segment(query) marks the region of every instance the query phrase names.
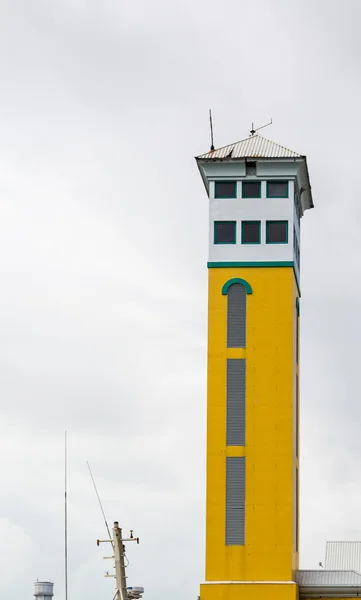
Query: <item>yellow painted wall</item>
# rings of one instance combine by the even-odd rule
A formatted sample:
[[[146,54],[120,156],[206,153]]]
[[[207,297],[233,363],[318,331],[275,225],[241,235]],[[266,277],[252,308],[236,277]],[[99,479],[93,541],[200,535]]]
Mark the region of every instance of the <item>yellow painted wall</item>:
[[[299,595],[297,584],[244,584],[225,584],[209,585],[205,584],[201,585],[200,600],[224,600],[225,597],[229,600],[298,600]]]
[[[206,519],[206,581],[292,581],[294,572],[298,567],[298,556],[296,552],[295,485],[296,458],[295,453],[295,384],[296,298],[298,294],[293,269],[289,267],[266,268],[209,268],[208,386],[207,431],[207,496]],[[225,546],[225,460],[226,456],[246,456],[246,501],[245,546]],[[226,358],[246,358],[246,447],[226,447]],[[222,287],[230,278],[243,278],[252,286],[253,294],[247,296],[247,349],[226,349],[227,296],[222,296]],[[267,594],[266,598],[293,598],[282,584],[277,596]],[[214,589],[222,586],[207,586],[213,590],[205,592],[204,600],[221,598]],[[264,597],[247,587],[247,600]],[[226,595],[236,593],[231,585]],[[237,600],[244,596],[237,595]]]

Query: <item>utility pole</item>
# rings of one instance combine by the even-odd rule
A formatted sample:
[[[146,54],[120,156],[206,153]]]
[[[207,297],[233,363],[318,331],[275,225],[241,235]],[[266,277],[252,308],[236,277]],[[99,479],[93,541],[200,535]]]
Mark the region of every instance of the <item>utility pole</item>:
[[[122,534],[122,530],[119,526],[118,522],[114,522],[113,535],[114,554],[115,562],[115,573],[116,583],[118,594],[117,600],[127,600],[127,591],[126,578],[125,563],[124,559],[125,555],[125,548],[123,544]]]
[[[139,600],[144,592],[144,589],[140,587],[131,587],[127,588],[127,581],[125,559],[125,542],[137,542],[139,545],[139,538],[135,538],[133,535],[133,530],[130,531],[130,538],[122,538],[122,530],[119,526],[119,524],[116,520],[113,527],[113,538],[105,540],[97,540],[98,547],[102,543],[111,543],[114,554],[113,556],[107,556],[103,559],[110,559],[114,560],[115,566],[115,574],[106,573],[105,577],[113,577],[116,581],[116,591],[113,600]]]

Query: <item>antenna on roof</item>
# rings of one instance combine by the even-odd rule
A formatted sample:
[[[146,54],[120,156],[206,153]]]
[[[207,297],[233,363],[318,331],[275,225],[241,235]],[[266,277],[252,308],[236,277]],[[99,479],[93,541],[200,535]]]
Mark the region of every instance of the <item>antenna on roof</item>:
[[[211,143],[210,150],[213,151],[214,149],[214,144],[213,131],[213,127],[212,114],[211,109],[209,109],[209,113],[210,127]]]
[[[262,129],[269,126],[273,124],[272,117],[270,123],[268,123],[260,127],[255,129],[254,127],[254,123],[252,123],[252,129],[250,131],[251,136],[254,136],[256,133],[257,132]]]
[[[112,540],[112,537],[110,531],[105,514],[98,491],[92,472],[90,466],[89,462],[87,461],[86,465],[87,464],[90,475],[94,488],[98,501],[103,517],[110,541]]]
[[[64,548],[65,570],[65,600],[68,600],[68,511],[67,488],[67,431],[65,431],[64,450],[64,479],[65,483],[64,488],[65,493],[64,494],[65,500],[64,523],[65,544]]]

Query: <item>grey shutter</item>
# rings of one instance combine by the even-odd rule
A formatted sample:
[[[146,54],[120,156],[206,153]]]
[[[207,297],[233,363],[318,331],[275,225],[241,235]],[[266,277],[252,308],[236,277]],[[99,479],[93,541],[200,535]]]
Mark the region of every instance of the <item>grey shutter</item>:
[[[226,400],[226,445],[237,446],[245,446],[245,393],[246,363],[245,359],[227,359],[227,377]]]
[[[245,457],[226,457],[226,529],[225,536],[226,545],[245,545]]]
[[[244,286],[240,284],[234,284],[229,287],[228,292],[227,326],[227,348],[244,348],[246,345],[246,290]]]
[[[296,376],[296,419],[295,423],[296,433],[296,457],[298,457],[299,453],[299,379],[297,373]]]

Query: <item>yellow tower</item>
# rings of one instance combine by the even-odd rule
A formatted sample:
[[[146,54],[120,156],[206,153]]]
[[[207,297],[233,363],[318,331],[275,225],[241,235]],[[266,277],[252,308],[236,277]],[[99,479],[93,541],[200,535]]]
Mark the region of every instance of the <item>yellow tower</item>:
[[[295,573],[298,569],[299,534],[298,470],[299,466],[299,308],[300,286],[300,218],[313,204],[306,157],[253,134],[249,139],[198,156],[196,160],[209,198],[209,263],[207,447],[206,554],[206,576],[201,588],[201,600],[294,600],[299,596]]]

